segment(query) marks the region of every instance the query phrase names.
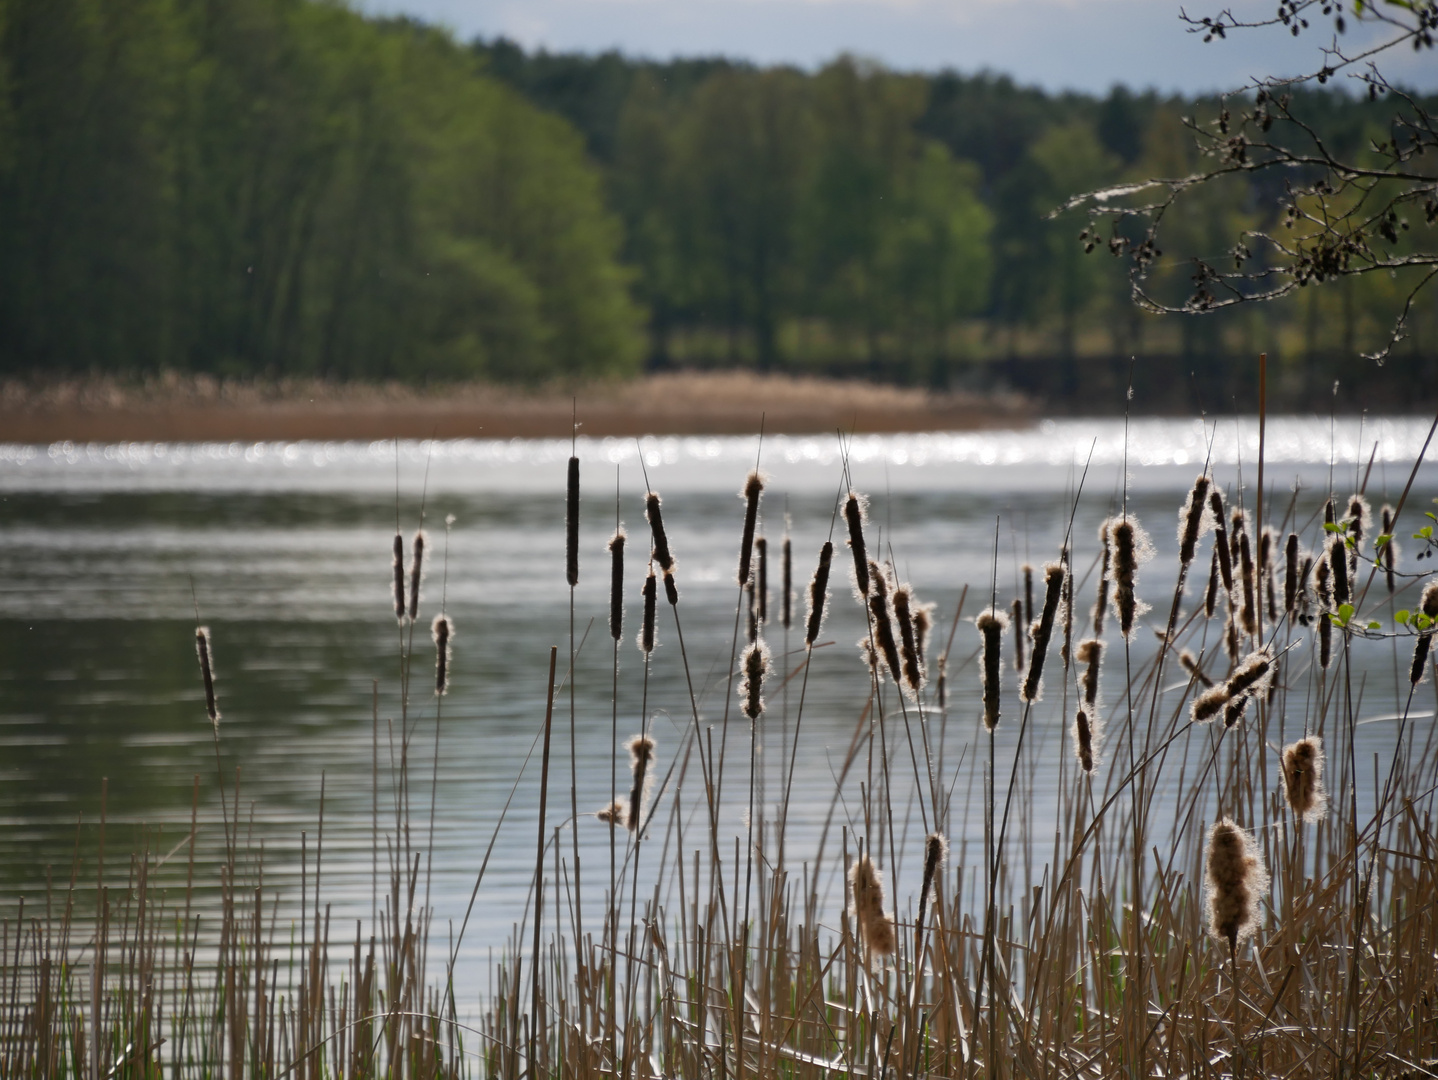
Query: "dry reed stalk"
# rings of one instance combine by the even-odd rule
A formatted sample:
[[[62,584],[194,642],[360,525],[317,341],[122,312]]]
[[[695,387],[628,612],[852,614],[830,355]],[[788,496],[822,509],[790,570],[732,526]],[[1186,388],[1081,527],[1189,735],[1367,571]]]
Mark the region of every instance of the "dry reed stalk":
[[[843,511],[849,534],[848,542],[853,557],[854,569],[854,577],[853,582],[857,598],[862,602],[867,598],[869,591],[869,567],[863,530],[867,507],[867,499],[851,490],[847,495]]]
[[[420,589],[423,578],[423,564],[425,551],[427,544],[427,534],[422,528],[413,536],[411,562],[409,576],[409,604],[407,613],[412,623],[418,621]]]
[[[1187,568],[1194,558],[1198,541],[1208,520],[1207,507],[1207,496],[1211,482],[1207,473],[1198,475],[1190,491],[1188,500],[1180,513],[1178,536],[1180,548],[1179,557],[1181,567]]]
[[[751,573],[753,549],[759,504],[764,487],[764,478],[757,469],[751,471],[746,478],[744,490],[739,495],[746,505],[737,578],[738,583],[741,587],[747,584]]]
[[[763,681],[768,670],[770,658],[767,645],[760,639],[749,644],[742,655],[741,664],[743,674],[739,689],[739,695],[745,716],[752,721],[756,721],[763,712],[765,705],[762,697]]]
[[[888,582],[886,572],[875,562],[869,561],[869,578],[871,590],[868,605],[872,618],[872,628],[877,647],[884,658],[896,685],[903,685],[902,667],[893,630],[888,594]]]
[[[657,580],[651,563],[642,589],[643,605],[643,616],[641,632],[638,639],[639,648],[647,657],[652,653],[655,646],[655,635],[657,592]]]
[[[1205,872],[1208,912],[1208,931],[1214,939],[1229,942],[1231,953],[1235,955],[1239,943],[1256,932],[1261,922],[1261,898],[1268,888],[1269,878],[1252,835],[1224,817],[1209,830],[1206,847]]]
[[[893,954],[897,944],[893,919],[884,909],[885,901],[882,876],[867,855],[861,855],[852,863],[848,877],[851,897],[849,913],[858,930],[861,941],[870,957]]]
[[[1093,624],[1093,634],[1095,638],[1102,637],[1104,615],[1109,603],[1108,598],[1111,578],[1112,556],[1111,527],[1114,519],[1108,518],[1099,525],[1098,536],[1101,547],[1101,562],[1096,591],[1096,599],[1092,614]]]
[[[1146,533],[1131,515],[1115,521],[1111,529],[1113,541],[1113,566],[1115,611],[1119,619],[1121,635],[1131,641],[1136,630],[1135,619],[1151,609],[1136,597],[1136,583],[1138,567],[1153,557],[1153,547]]]
[[[1040,700],[1042,696],[1042,673],[1064,584],[1065,570],[1062,561],[1054,561],[1044,565],[1045,585],[1045,596],[1041,615],[1033,631],[1031,655],[1027,673],[1021,693],[1021,700],[1030,703]]]
[[[637,833],[642,823],[642,810],[654,783],[654,775],[651,766],[655,750],[655,739],[646,735],[636,735],[626,744],[631,760],[632,785],[625,822],[631,832]]]
[[[1327,810],[1327,797],[1323,784],[1324,756],[1321,739],[1316,736],[1309,736],[1285,746],[1282,752],[1282,769],[1287,802],[1295,817],[1307,823],[1314,823],[1323,818]]]
[[[212,655],[212,647],[209,627],[200,625],[195,632],[197,654],[201,670],[205,695],[207,716],[217,732],[220,717],[217,705]]]
[[[1010,614],[1010,618],[1014,632],[1014,667],[1016,671],[1022,672],[1026,666],[1025,649],[1025,632],[1027,625],[1024,620],[1022,599],[1016,597],[1012,602]]]
[[[609,630],[612,639],[617,642],[622,638],[624,609],[623,594],[624,568],[624,550],[627,537],[623,527],[618,527],[608,543],[608,549],[611,554],[611,590],[610,597]]]
[[[1213,687],[1214,683],[1210,677],[1203,672],[1195,655],[1188,648],[1180,651],[1180,664],[1189,675],[1200,684],[1207,688]]]
[[[580,490],[580,463],[577,456],[572,456],[568,459],[567,474],[566,507],[566,581],[571,588],[577,586],[579,579],[579,512]]]
[[[1001,639],[1009,621],[1007,614],[997,611],[991,607],[980,613],[974,622],[982,637],[982,680],[985,729],[991,732],[995,729],[1000,718],[1001,666]]]
[[[445,613],[437,614],[432,623],[432,636],[436,649],[435,694],[440,697],[447,695],[449,684],[449,674],[452,655],[452,641],[454,630],[453,622]]]
[[[811,650],[817,640],[825,618],[827,602],[829,595],[828,586],[833,550],[832,541],[826,541],[821,548],[818,563],[808,589],[808,612],[805,642]]]
[[[1285,555],[1284,610],[1291,624],[1297,619],[1300,593],[1299,584],[1300,557],[1299,536],[1295,533],[1290,533],[1286,539]]]
[[[406,612],[404,554],[404,547],[402,535],[397,530],[393,542],[392,571],[393,577],[393,601],[397,620],[403,622]]]
[[[893,612],[900,631],[900,644],[904,685],[912,699],[917,701],[924,685],[925,677],[912,607],[912,590],[906,583],[895,588],[892,597]]]

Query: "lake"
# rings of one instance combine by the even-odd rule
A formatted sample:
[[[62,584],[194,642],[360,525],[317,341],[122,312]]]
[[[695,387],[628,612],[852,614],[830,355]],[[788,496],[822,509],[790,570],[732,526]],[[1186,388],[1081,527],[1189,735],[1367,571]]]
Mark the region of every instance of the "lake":
[[[372,914],[371,868],[388,860],[382,837],[396,810],[390,767],[409,726],[411,842],[433,854],[431,898],[440,935],[460,924],[491,836],[497,836],[463,945],[465,993],[484,988],[483,957],[504,944],[523,915],[534,867],[539,751],[550,646],[559,646],[559,679],[569,666],[570,598],[564,572],[565,441],[350,443],[0,446],[0,911],[43,899],[48,878],[67,883],[78,850],[81,882],[94,885],[103,785],[108,879],[123,884],[132,848],[180,867],[198,777],[200,881],[223,849],[216,757],[255,849],[264,841],[266,882],[297,890],[302,847],[312,873],[323,789],[323,887],[339,924]],[[568,683],[556,700],[548,823],[560,827],[561,873],[570,874],[576,828],[590,932],[608,885],[609,828],[591,815],[627,784],[627,757],[614,749],[607,542],[618,514],[630,532],[617,712],[620,742],[646,725],[656,738],[659,784],[643,876],[702,841],[702,787],[682,756],[695,727],[688,686],[726,768],[717,824],[731,843],[747,828],[749,731],[729,690],[743,478],[757,458],[768,476],[760,529],[771,545],[768,641],[776,657],[762,726],[759,781],[770,820],[804,685],[787,842],[792,863],[815,859],[836,791],[840,794],[820,873],[831,902],[838,894],[840,823],[858,828],[862,765],[840,778],[869,696],[857,643],[865,623],[850,593],[848,550],[836,545],[831,612],[809,673],[780,687],[779,670],[799,671],[802,630],[778,627],[780,536],[793,536],[795,593],[802,591],[831,528],[846,450],[854,487],[870,495],[870,542],[938,613],[931,654],[946,644],[963,588],[970,587],[950,656],[949,708],[924,713],[941,784],[954,793],[948,829],[956,863],[976,863],[982,828],[975,615],[995,584],[1003,607],[1016,595],[1019,565],[1055,557],[1072,515],[1080,624],[1092,604],[1098,525],[1126,496],[1159,550],[1139,586],[1161,620],[1172,596],[1178,505],[1206,457],[1225,492],[1252,507],[1259,442],[1255,417],[1216,421],[1068,420],[1012,431],[855,437],[842,446],[832,437],[578,439],[582,471],[581,573],[574,603],[573,758]],[[1267,423],[1267,517],[1295,522],[1311,544],[1324,496],[1365,487],[1373,504],[1398,500],[1429,429],[1427,420],[1276,417]],[[636,640],[646,539],[643,472],[660,493],[678,568],[684,656],[661,592],[658,640],[647,681]],[[1020,783],[1037,822],[1071,773],[1059,662],[1051,655],[1048,699],[1037,709]],[[1360,642],[1354,663],[1374,676],[1360,701],[1362,753],[1392,749],[1397,644]],[[407,542],[422,518],[431,539],[421,623],[411,639],[392,616],[390,554],[397,519]],[[902,901],[918,890],[915,858],[925,830],[906,749],[897,750],[891,868]],[[428,619],[443,606],[456,625],[450,690],[437,725]],[[215,746],[193,646],[196,615],[212,629],[222,721]],[[1438,487],[1438,467],[1422,466],[1404,518],[1410,533]],[[997,741],[1003,777],[1014,752],[1015,724],[1003,723]],[[401,704],[401,653],[413,649],[411,704]],[[1207,543],[1189,586],[1188,609],[1207,583]],[[1307,645],[1289,663],[1288,686],[1306,685]],[[1051,836],[1013,838],[1037,862]],[[1153,653],[1153,634],[1135,641],[1134,663]],[[890,732],[904,731],[891,700]]]

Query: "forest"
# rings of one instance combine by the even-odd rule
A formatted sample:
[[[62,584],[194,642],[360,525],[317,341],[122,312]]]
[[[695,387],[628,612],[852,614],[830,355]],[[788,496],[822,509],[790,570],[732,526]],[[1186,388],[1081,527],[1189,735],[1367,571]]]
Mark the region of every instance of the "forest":
[[[233,375],[569,381],[667,368],[743,366],[765,371],[857,376],[938,388],[1013,389],[1076,407],[1112,397],[1130,376],[1155,405],[1222,407],[1251,393],[1252,355],[1267,350],[1276,387],[1295,404],[1328,401],[1334,380],[1373,380],[1358,355],[1382,341],[1404,298],[1404,281],[1372,275],[1202,317],[1152,317],[1131,304],[1126,262],[1080,244],[1083,215],[1049,215],[1073,193],[1132,178],[1183,175],[1203,164],[1185,120],[1209,121],[1223,105],[1116,88],[1104,97],[1046,93],[993,73],[906,73],[843,56],[812,72],[711,58],[664,61],[528,52],[505,39],[467,42],[408,20],[367,19],[337,4],[288,0],[0,0],[0,371],[11,375],[177,370]],[[1165,226],[1175,249],[1156,262],[1149,286],[1180,298],[1189,285],[1185,256],[1226,251],[1242,229],[1277,222],[1285,178],[1255,173],[1195,194]],[[1362,149],[1386,130],[1386,106],[1330,89],[1299,92],[1295,111],[1335,146]],[[1438,315],[1431,300],[1414,312],[1381,381],[1400,405],[1404,386],[1437,384]]]

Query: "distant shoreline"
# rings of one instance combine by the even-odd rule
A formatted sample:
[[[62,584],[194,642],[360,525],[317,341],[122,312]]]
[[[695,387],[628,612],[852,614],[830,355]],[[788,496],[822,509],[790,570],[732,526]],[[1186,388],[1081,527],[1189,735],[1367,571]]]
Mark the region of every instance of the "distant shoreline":
[[[881,433],[998,428],[1032,423],[1037,415],[1023,398],[962,393],[931,394],[923,390],[862,382],[758,375],[747,372],[688,372],[647,376],[629,383],[603,384],[571,391],[529,391],[474,382],[422,389],[404,385],[310,381],[260,382],[173,376],[140,384],[94,379],[38,384],[0,383],[0,443],[363,440],[390,438],[567,438],[576,414],[581,435],[599,436],[747,434],[763,428],[770,433],[803,434],[838,430]]]

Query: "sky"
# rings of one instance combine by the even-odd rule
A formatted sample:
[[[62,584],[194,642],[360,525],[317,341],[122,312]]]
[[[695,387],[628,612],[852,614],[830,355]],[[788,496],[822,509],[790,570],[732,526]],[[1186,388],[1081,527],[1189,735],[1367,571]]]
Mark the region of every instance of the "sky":
[[[1236,88],[1257,75],[1300,73],[1320,66],[1320,47],[1331,39],[1331,28],[1315,27],[1295,40],[1282,28],[1246,31],[1209,44],[1186,32],[1176,0],[353,0],[366,13],[410,15],[449,28],[461,38],[505,36],[529,48],[593,53],[611,49],[657,59],[720,54],[765,64],[788,63],[810,68],[847,52],[902,70],[991,70],[1046,89],[1104,93],[1115,84],[1184,94]],[[1385,58],[1383,71],[1391,79],[1429,90],[1438,89],[1438,53],[1395,49]],[[1227,6],[1242,19],[1272,17],[1277,0],[1231,0]],[[1217,14],[1222,0],[1186,0],[1190,15]]]

